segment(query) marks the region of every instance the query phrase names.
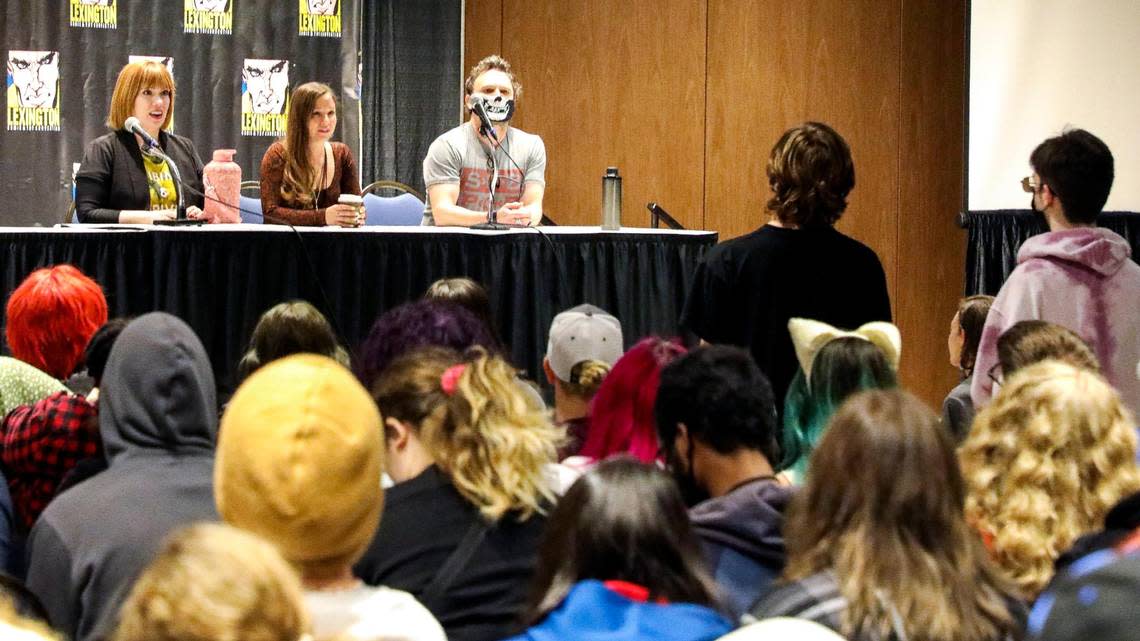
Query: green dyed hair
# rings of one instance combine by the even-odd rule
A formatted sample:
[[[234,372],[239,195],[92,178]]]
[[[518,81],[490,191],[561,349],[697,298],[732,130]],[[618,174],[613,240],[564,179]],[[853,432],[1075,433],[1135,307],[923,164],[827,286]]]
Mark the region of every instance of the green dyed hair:
[[[829,342],[820,349],[812,362],[812,375],[810,383],[801,369],[794,376],[786,395],[780,446],[783,455],[780,466],[782,470],[793,470],[797,481],[802,481],[806,476],[810,456],[836,409],[850,396],[860,391],[870,389],[891,389],[897,386],[896,374],[886,357],[879,348],[869,341],[854,337],[842,337]]]

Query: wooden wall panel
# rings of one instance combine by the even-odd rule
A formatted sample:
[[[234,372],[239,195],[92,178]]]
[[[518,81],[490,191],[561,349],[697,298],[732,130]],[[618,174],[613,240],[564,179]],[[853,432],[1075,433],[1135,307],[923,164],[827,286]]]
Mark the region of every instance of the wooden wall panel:
[[[964,59],[965,0],[904,0],[903,5],[901,74],[902,82],[902,110],[900,124],[900,161],[901,175],[898,218],[900,275],[896,289],[895,308],[900,326],[904,331],[905,345],[901,375],[906,386],[936,407],[957,381],[955,371],[948,362],[946,338],[957,300],[964,288],[965,232],[954,223],[962,201],[963,161],[963,112],[965,85]]]
[[[464,0],[464,33],[462,75],[465,79],[467,73],[476,62],[488,55],[500,53],[502,46],[503,12],[503,0]]]
[[[721,231],[723,237],[736,236],[756,228],[768,217],[763,206],[770,195],[764,170],[770,149],[784,130],[806,120],[826,121],[846,138],[853,152],[857,184],[839,228],[871,246],[880,256],[894,292],[898,176],[899,58],[899,5],[878,0],[806,0],[802,2],[723,0],[709,0],[706,226]]]
[[[503,54],[511,61],[524,87],[516,125],[543,137],[548,153],[546,211],[560,224],[598,225],[600,221],[601,178],[607,166],[618,166],[623,176],[623,223],[630,226],[648,226],[647,201],[656,200],[689,227],[700,227],[703,195],[704,129],[705,3],[688,0],[642,0],[619,2],[608,0],[503,0]]]

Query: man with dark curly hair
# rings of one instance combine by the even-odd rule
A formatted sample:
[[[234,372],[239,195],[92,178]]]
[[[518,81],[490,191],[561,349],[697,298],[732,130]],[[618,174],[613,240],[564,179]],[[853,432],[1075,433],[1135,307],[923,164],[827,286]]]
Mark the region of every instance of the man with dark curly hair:
[[[728,241],[712,249],[699,266],[680,323],[705,342],[731,344],[747,348],[771,382],[778,407],[798,366],[787,325],[792,316],[817,320],[849,330],[868,322],[892,320],[884,270],[876,254],[868,247],[833,228],[847,207],[847,196],[856,185],[850,150],[845,140],[825,123],[807,122],[785,132],[771,151],[766,171],[772,195],[767,203],[768,221],[752,233]]]

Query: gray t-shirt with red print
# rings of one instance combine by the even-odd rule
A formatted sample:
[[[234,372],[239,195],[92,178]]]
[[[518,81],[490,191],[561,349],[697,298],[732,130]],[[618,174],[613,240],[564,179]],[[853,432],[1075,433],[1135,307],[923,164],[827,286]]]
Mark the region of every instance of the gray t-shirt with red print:
[[[498,209],[508,202],[521,201],[525,183],[545,184],[546,149],[540,137],[509,126],[502,146],[494,149],[479,139],[473,126],[468,121],[438,137],[431,145],[423,163],[424,182],[428,190],[435,184],[457,184],[461,187],[456,205],[475,211],[488,212],[491,208],[492,152],[498,176],[494,192],[494,209]],[[429,198],[425,206],[423,225],[435,225]],[[508,158],[508,154],[518,163],[518,167]]]

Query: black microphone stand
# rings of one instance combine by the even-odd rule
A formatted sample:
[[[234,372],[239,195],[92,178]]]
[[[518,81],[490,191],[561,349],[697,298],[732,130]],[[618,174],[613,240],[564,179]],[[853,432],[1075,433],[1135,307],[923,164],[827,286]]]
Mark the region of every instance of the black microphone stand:
[[[499,175],[498,172],[497,161],[495,157],[495,146],[492,144],[490,156],[492,171],[492,175],[488,182],[490,196],[489,201],[488,222],[471,225],[471,229],[484,230],[504,230],[511,229],[512,226],[497,222],[497,211],[495,205],[495,193]],[[481,124],[479,132],[491,140],[497,142],[493,128]]]
[[[201,226],[206,221],[187,219],[184,201],[184,193],[180,173],[175,162],[158,147],[153,146],[143,151],[143,153],[165,161],[174,180],[177,199],[176,219],[172,220],[164,219],[155,220],[153,224],[167,226]]]

